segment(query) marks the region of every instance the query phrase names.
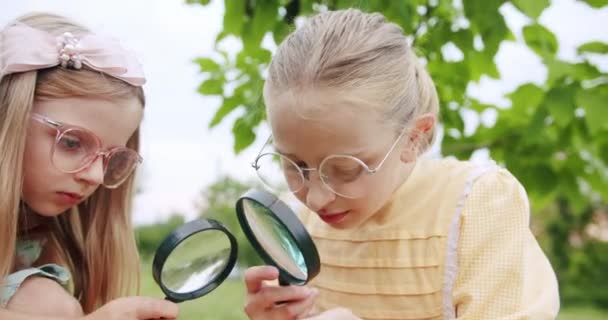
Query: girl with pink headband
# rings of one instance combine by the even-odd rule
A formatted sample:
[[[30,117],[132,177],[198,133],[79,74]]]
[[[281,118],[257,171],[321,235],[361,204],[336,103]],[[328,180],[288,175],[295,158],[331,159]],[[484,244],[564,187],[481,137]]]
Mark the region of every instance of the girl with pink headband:
[[[131,222],[130,212],[134,183],[133,172],[142,159],[138,152],[140,124],[145,104],[142,85],[146,82],[139,62],[115,40],[97,35],[63,17],[49,14],[32,14],[18,19],[0,30],[0,176],[0,278],[3,282],[0,292],[0,319],[23,320],[80,318],[90,320],[176,318],[178,310],[175,304],[161,300],[139,297],[118,298],[132,295],[139,286],[139,260]]]

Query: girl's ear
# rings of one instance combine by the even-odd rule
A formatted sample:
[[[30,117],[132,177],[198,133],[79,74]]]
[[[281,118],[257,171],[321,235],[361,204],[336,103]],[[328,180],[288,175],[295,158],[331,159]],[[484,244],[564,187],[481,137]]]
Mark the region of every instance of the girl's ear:
[[[413,125],[402,141],[402,145],[401,160],[406,163],[412,162],[418,155],[419,150],[425,146],[429,132],[433,131],[436,121],[436,116],[433,114],[423,114],[416,119]]]

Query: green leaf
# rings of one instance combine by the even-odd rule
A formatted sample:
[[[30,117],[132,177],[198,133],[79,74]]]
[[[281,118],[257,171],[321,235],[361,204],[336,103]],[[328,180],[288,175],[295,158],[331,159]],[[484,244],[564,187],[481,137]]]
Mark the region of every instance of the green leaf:
[[[503,4],[504,0],[488,0],[484,1],[474,0],[463,0],[464,13],[471,23],[471,28],[475,33],[480,34],[484,42],[485,47],[484,51],[488,52],[492,57],[496,54],[500,42],[508,36],[509,31],[503,16],[499,11],[500,6]]]
[[[216,45],[220,42],[229,35],[230,35],[229,33],[223,30],[216,36],[216,37],[215,41]],[[220,51],[216,46],[216,51]]]
[[[578,50],[577,48],[579,54],[586,52],[591,53],[595,53],[604,54],[608,53],[608,43],[606,43],[598,41],[591,41],[593,42],[588,42],[578,47]]]
[[[223,94],[223,81],[216,79],[207,79],[199,86],[198,91],[200,93],[206,95],[219,95]]]
[[[552,192],[557,185],[559,181],[557,174],[546,164],[538,164],[521,169],[521,175],[517,175],[530,193],[537,194],[542,197]]]
[[[554,56],[558,49],[558,44],[557,39],[554,34],[543,26],[537,23],[525,26],[523,29],[523,33],[526,44],[534,51],[541,56],[545,57],[548,56]]]
[[[468,100],[470,101],[470,105],[469,107],[473,110],[479,113],[481,113],[488,109],[495,109],[495,106],[490,104],[485,104],[475,99],[471,98]]]
[[[252,52],[251,53],[251,57],[255,58],[257,61],[256,65],[257,64],[270,62],[270,61],[272,57],[272,53],[268,50],[263,48],[259,48],[259,49]]]
[[[467,59],[468,65],[470,72],[470,80],[477,82],[480,80],[482,75],[486,75],[497,80],[500,76],[499,72],[493,60],[493,56],[485,52],[481,52],[474,50],[472,50],[467,53]]]
[[[606,164],[608,164],[608,141],[603,141],[603,142],[598,144],[598,153],[600,157],[601,160]]]
[[[537,108],[543,100],[545,93],[543,89],[531,83],[527,83],[519,87],[513,92],[505,96],[511,100],[511,108],[501,110],[499,118],[500,119],[514,125],[522,125],[527,126],[533,118]]]
[[[243,116],[235,121],[232,130],[235,140],[234,147],[234,151],[237,155],[239,153],[254,142],[256,136],[254,132],[252,127]]]
[[[608,102],[608,85],[591,88],[588,90],[580,90],[576,97],[577,104],[585,110],[585,119],[592,136],[597,134],[601,130],[608,128],[608,114],[606,105]]]
[[[210,129],[214,127],[222,121],[226,115],[227,115],[244,102],[242,96],[238,96],[233,96],[224,98],[223,102],[220,108],[216,112],[212,120],[209,125]]]
[[[411,1],[391,1],[385,13],[388,20],[396,23],[402,26],[402,27],[407,34],[413,33],[415,20],[412,18],[416,15],[414,5]]]
[[[469,19],[474,26],[476,26],[481,33],[493,29],[496,23],[496,16],[501,16],[498,10],[504,1],[499,0],[488,0],[484,1],[472,0],[463,0],[463,4],[465,16]]]
[[[221,68],[220,65],[210,58],[198,58],[193,61],[198,64],[200,67],[201,72],[213,72],[220,71]]]
[[[581,214],[588,204],[589,200],[581,194],[579,183],[577,181],[577,176],[580,175],[579,171],[565,170],[563,172],[559,172],[560,179],[559,184],[559,188],[565,195],[568,199],[572,210],[575,214]]]
[[[292,27],[286,23],[282,21],[278,21],[275,26],[273,32],[273,37],[275,44],[280,44],[285,38],[292,30]]]
[[[353,6],[352,0],[334,0],[333,3],[329,3],[328,6],[330,10],[335,10],[348,8]],[[362,2],[360,8],[363,11],[367,11],[370,4],[369,2]]]
[[[186,0],[186,3],[189,4],[199,4],[204,6],[209,4],[210,2],[210,0]]]
[[[442,89],[447,89],[447,87],[452,87],[448,89],[463,93],[467,86],[469,77],[470,77],[468,65],[462,61],[456,62],[432,61],[426,66],[433,79]],[[456,100],[452,97],[441,97],[450,100]]]
[[[464,131],[464,122],[458,111],[459,110],[451,110],[448,108],[441,108],[440,112],[441,114],[441,118],[446,130],[452,128],[456,129],[462,134]]]
[[[592,189],[600,194],[604,201],[608,202],[608,176],[604,173],[596,171],[588,174],[584,174],[585,180],[588,182]]]
[[[251,50],[255,50],[260,47],[260,44],[267,32],[272,31],[277,21],[278,13],[278,4],[276,0],[264,0],[262,1],[256,1],[253,16],[250,23],[247,24],[245,30],[243,30],[243,43],[245,51]]]
[[[582,0],[585,2],[589,5],[594,8],[601,8],[607,5],[608,5],[608,0]]]
[[[485,31],[482,35],[483,40],[485,48],[484,51],[494,56],[498,51],[500,44],[503,40],[509,39],[513,40],[514,38],[507,25],[502,14],[498,13],[495,17],[493,28]]]
[[[530,116],[536,107],[541,103],[544,96],[544,90],[536,85],[531,83],[526,83],[517,88],[515,91],[506,96],[512,101],[512,108],[519,112],[523,111],[523,116]]]
[[[545,97],[544,104],[557,125],[561,127],[566,127],[571,122],[574,117],[575,104],[574,101],[575,90],[571,87],[557,87],[549,91]]]
[[[512,4],[522,12],[532,19],[537,19],[541,14],[550,4],[550,0],[511,0]]]
[[[314,0],[300,0],[299,3],[299,8],[300,14],[304,16],[307,15],[311,14],[314,12],[313,7],[313,3],[314,5],[316,1]]]
[[[240,36],[242,31],[243,26],[245,22],[245,11],[246,5],[245,0],[231,0],[224,2],[225,6],[225,11],[223,23],[223,29],[222,33],[235,35],[236,36]]]
[[[448,36],[456,46],[463,52],[470,51],[474,49],[474,36],[469,29],[462,29],[452,33]]]
[[[545,128],[545,120],[548,115],[547,109],[542,107],[537,108],[535,112],[532,116],[529,123],[527,130],[527,135],[531,137],[536,137],[541,135]]]
[[[593,65],[587,62],[578,63],[574,64],[550,58],[545,60],[545,64],[548,70],[548,77],[547,81],[549,85],[553,85],[557,81],[566,78],[573,79],[579,81],[592,80],[602,75],[601,72]]]

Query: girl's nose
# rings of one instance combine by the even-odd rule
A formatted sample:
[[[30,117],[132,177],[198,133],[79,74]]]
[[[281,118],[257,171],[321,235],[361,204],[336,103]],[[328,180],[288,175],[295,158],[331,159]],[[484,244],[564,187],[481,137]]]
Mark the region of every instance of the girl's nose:
[[[335,200],[336,194],[329,189],[320,178],[318,174],[309,174],[309,179],[305,181],[307,190],[306,197],[306,203],[309,208],[314,211],[317,212],[325,207],[334,200]]]
[[[76,177],[80,180],[85,181],[89,184],[94,185],[99,185],[103,184],[104,178],[103,157],[99,156],[92,163],[80,171],[75,173]]]

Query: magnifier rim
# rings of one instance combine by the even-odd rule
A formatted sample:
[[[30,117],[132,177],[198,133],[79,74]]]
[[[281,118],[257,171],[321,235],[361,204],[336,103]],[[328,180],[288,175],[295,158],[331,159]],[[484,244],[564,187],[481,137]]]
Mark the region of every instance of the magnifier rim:
[[[242,229],[248,239],[252,245],[265,262],[278,268],[279,272],[280,281],[291,284],[304,285],[314,278],[320,271],[320,260],[318,252],[312,239],[300,221],[290,208],[273,194],[264,190],[254,189],[250,189],[237,200],[236,209],[238,219]],[[295,242],[295,244],[302,254],[307,268],[307,276],[304,280],[294,277],[286,269],[282,267],[269,255],[255,236],[247,220],[243,206],[243,201],[246,199],[253,201],[270,210],[278,222],[282,224]]]
[[[212,291],[220,285],[229,275],[236,264],[238,251],[238,245],[235,237],[226,227],[216,220],[199,218],[184,224],[177,228],[166,237],[161,243],[157,249],[153,261],[153,277],[169,301],[180,302],[201,297]],[[165,286],[161,276],[164,265],[171,252],[182,242],[194,235],[209,230],[217,230],[223,232],[228,238],[230,242],[230,255],[224,270],[215,277],[206,285],[196,290],[190,292],[182,293],[175,292]]]

